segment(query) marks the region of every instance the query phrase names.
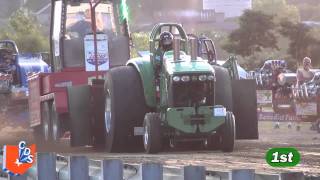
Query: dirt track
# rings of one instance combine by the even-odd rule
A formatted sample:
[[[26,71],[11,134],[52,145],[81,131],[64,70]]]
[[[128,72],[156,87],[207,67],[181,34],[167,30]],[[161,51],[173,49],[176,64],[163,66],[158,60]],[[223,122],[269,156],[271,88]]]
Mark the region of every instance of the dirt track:
[[[125,154],[109,154],[102,152],[98,152],[94,151],[90,148],[68,148],[66,144],[64,148],[59,148],[58,152],[65,155],[76,154],[86,155],[94,159],[113,158],[118,158],[122,159],[127,163],[154,162],[162,162],[165,166],[178,167],[188,165],[198,165],[205,166],[210,170],[219,170],[224,171],[236,168],[250,168],[255,169],[259,173],[275,173],[283,171],[302,171],[310,175],[310,174],[320,176],[320,134],[309,130],[310,123],[303,123],[301,131],[296,131],[294,127],[292,129],[288,129],[286,124],[281,124],[281,129],[273,129],[270,122],[259,122],[260,134],[260,139],[251,141],[237,141],[234,152],[230,153],[223,153],[219,151],[215,151],[211,152],[207,151],[201,151],[197,150],[180,152],[176,151],[169,152],[165,152],[155,155],[148,155],[143,153]],[[301,161],[299,165],[293,168],[271,168],[265,161],[264,157],[267,150],[272,147],[294,147],[298,149],[301,154]],[[31,133],[21,128],[6,127],[0,131],[0,140],[1,144],[7,143],[14,144],[23,139],[31,143],[32,141],[32,137]],[[39,151],[50,151],[53,149],[47,148],[43,149],[39,149]]]

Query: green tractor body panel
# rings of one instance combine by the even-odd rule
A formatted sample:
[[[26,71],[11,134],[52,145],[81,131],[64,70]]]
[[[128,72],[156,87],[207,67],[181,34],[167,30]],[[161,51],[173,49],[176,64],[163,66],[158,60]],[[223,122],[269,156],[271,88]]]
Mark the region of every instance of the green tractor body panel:
[[[183,74],[202,73],[214,73],[214,70],[212,66],[206,61],[200,58],[199,58],[196,60],[191,60],[190,56],[184,54],[186,53],[182,52],[180,58],[182,59],[178,61],[173,61],[173,59],[172,50],[171,52],[167,52],[164,56],[165,61],[164,68],[165,66],[165,71],[170,75],[179,74]]]
[[[134,58],[128,61],[127,64],[127,65],[134,66],[138,72],[139,72],[143,87],[146,103],[149,107],[156,107],[155,85],[154,82],[154,69],[152,64],[149,58],[147,57],[141,57],[137,58]]]
[[[223,116],[214,116],[213,111],[213,106],[202,106],[198,108],[198,113],[196,113],[196,109],[193,107],[168,108],[166,114],[166,120],[169,126],[180,131],[184,133],[193,134],[198,132],[203,133],[209,133],[213,131],[214,131],[225,122],[225,117]],[[198,121],[202,121],[202,123],[195,123]]]

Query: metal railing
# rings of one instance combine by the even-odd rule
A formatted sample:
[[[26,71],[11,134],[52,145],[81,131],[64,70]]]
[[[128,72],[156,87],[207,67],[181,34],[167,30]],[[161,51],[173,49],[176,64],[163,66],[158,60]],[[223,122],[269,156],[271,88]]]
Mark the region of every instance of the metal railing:
[[[320,177],[305,176],[302,172],[288,172],[277,174],[257,174],[254,169],[236,169],[224,172],[218,171],[207,171],[204,166],[185,166],[182,168],[171,168],[165,167],[161,164],[157,163],[147,163],[130,165],[128,164],[124,164],[122,160],[115,159],[99,160],[90,160],[84,156],[75,156],[65,157],[57,155],[54,153],[37,153],[36,162],[23,176],[9,176],[3,172],[0,173],[0,179],[21,180],[33,179],[44,180],[123,180],[200,180],[313,180],[320,179]],[[1,161],[1,167],[2,165],[2,159]]]

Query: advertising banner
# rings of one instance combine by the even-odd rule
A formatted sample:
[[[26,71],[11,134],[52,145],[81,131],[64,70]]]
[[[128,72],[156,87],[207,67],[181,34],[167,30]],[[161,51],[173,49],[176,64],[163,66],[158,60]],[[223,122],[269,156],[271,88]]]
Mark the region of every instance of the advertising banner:
[[[297,102],[296,105],[296,115],[307,116],[316,116],[317,114],[317,103],[315,102]]]
[[[108,39],[106,34],[97,34],[97,53],[98,67],[98,71],[105,71],[109,69],[109,60],[108,43]],[[85,59],[86,72],[87,71],[95,71],[95,67],[96,63],[94,53],[94,46],[93,35],[89,34],[91,35],[86,35],[84,39]]]
[[[255,91],[257,92],[257,103],[260,104],[272,104],[272,90],[259,90]]]

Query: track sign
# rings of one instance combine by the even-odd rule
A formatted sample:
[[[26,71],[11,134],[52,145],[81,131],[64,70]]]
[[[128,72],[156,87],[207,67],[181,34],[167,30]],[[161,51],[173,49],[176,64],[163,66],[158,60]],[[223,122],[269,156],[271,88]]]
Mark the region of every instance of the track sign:
[[[108,43],[108,39],[106,34],[97,34],[97,51],[98,67],[98,71],[105,71],[109,69],[109,60]],[[95,67],[96,63],[94,54],[95,56],[94,49],[94,43],[93,39],[94,39],[92,34],[90,34],[85,36],[84,41],[85,57],[86,71],[95,71]]]

